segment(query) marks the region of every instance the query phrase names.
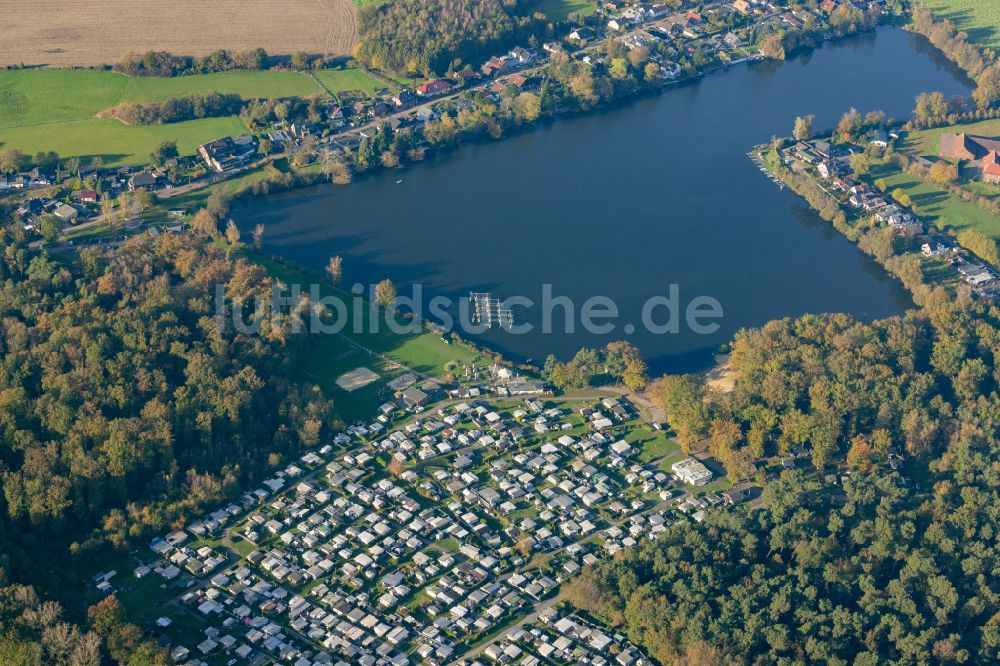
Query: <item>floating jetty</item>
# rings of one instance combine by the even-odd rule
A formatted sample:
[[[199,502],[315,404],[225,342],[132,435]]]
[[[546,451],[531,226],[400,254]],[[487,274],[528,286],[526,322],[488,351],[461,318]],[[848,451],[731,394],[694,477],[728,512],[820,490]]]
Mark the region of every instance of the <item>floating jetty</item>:
[[[513,325],[513,316],[511,310],[503,307],[500,300],[493,297],[492,293],[471,292],[469,298],[472,308],[472,323],[485,325],[487,329],[496,325],[503,329],[509,330]]]
[[[764,175],[779,187],[779,189],[784,189],[785,185],[778,176],[777,176],[767,168],[759,154],[755,152],[750,152],[746,154]]]

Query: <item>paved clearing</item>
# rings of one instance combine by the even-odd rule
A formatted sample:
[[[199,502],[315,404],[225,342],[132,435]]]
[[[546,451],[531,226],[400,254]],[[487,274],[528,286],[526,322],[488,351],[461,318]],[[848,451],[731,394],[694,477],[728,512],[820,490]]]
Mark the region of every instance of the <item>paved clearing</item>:
[[[261,47],[271,54],[281,55],[302,51],[312,53],[349,54],[356,40],[356,17],[352,0],[252,0],[173,0],[169,2],[140,1],[131,3],[107,0],[70,3],[54,0],[0,0],[0,33],[3,44],[0,50],[0,66],[20,63],[63,67],[115,63],[126,53],[163,50],[180,55],[204,55],[220,48],[235,50]]]
[[[369,369],[364,367],[360,367],[338,377],[336,380],[337,385],[342,389],[349,392],[362,388],[378,380],[380,375]]]

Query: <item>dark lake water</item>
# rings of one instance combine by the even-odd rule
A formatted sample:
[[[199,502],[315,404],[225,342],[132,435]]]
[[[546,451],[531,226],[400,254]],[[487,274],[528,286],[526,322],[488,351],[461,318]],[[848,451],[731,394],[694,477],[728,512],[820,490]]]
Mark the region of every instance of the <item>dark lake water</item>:
[[[796,115],[816,114],[816,128],[832,127],[847,108],[882,109],[891,117],[908,115],[918,92],[969,93],[969,83],[921,38],[890,27],[873,34],[827,45],[783,63],[743,64],[656,95],[630,101],[599,113],[560,120],[499,142],[470,145],[404,170],[378,173],[346,187],[326,185],[251,200],[237,205],[233,215],[243,230],[265,223],[265,250],[319,270],[334,253],[344,256],[345,281],[369,284],[390,276],[404,295],[413,283],[422,285],[425,296],[467,297],[470,291],[488,291],[501,298],[529,297],[536,306],[514,308],[516,323],[537,325],[532,333],[515,335],[496,329],[474,338],[518,359],[542,360],[549,352],[566,359],[582,346],[601,346],[614,339],[629,339],[643,351],[653,371],[688,372],[708,366],[716,349],[742,327],[758,326],[774,318],[824,312],[847,312],[865,321],[895,314],[912,305],[907,291],[787,190],[779,190],[744,155],[752,146],[789,133]],[[651,333],[640,324],[643,306],[651,297],[668,295],[676,284],[680,331]],[[579,309],[592,296],[610,297],[620,311],[612,332],[598,335],[580,330]],[[715,298],[724,313],[714,334],[695,333],[684,322],[684,307],[699,296]],[[555,308],[554,333],[541,333],[543,284],[551,285],[551,294],[571,298],[577,310],[575,333],[564,332],[563,308]],[[656,323],[665,323],[669,310],[661,306],[652,312]]]

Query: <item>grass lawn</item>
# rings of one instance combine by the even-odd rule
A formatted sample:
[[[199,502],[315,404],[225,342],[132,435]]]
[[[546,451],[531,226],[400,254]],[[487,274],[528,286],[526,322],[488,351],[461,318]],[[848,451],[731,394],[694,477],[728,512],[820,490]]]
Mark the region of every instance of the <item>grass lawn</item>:
[[[360,90],[373,97],[376,90],[390,87],[386,83],[358,68],[338,70],[317,70],[312,73],[323,87],[333,94],[351,90]]]
[[[623,439],[631,444],[641,448],[640,459],[644,464],[670,455],[672,460],[677,459],[675,454],[680,454],[680,447],[674,440],[666,435],[663,431],[655,432],[645,427],[632,429]]]
[[[968,33],[970,41],[978,45],[990,48],[995,50],[1000,49],[1000,4],[993,0],[923,0],[923,3],[931,9],[938,20],[947,19],[955,23],[959,30]]]
[[[385,399],[385,380],[399,374],[399,369],[390,368],[386,362],[361,350],[354,350],[342,336],[317,334],[313,346],[303,353],[301,361],[303,374],[317,383],[335,404],[342,417],[347,421],[370,417]],[[355,333],[349,325],[342,331],[350,340],[422,373],[441,378],[448,373],[445,366],[452,361],[466,361],[475,356],[474,352],[458,344],[446,344],[438,335],[428,332],[417,334],[399,334],[388,330],[383,323],[380,331]],[[311,274],[257,255],[249,255],[251,259],[264,266],[268,273],[288,284],[300,284],[308,292],[309,285],[317,282],[317,278]],[[340,388],[334,382],[339,375],[359,367],[368,367],[380,375],[380,380],[350,393]],[[322,284],[321,296],[338,296],[346,304],[349,321],[353,321],[354,299],[344,291]]]
[[[542,0],[535,6],[535,11],[542,12],[552,21],[561,21],[566,20],[571,13],[575,13],[581,16],[588,16],[596,11],[596,2],[593,0]]]

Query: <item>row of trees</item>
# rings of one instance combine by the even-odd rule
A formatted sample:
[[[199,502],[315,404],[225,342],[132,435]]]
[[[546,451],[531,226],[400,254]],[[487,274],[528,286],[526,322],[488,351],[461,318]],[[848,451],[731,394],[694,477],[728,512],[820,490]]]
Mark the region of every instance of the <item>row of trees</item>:
[[[268,55],[262,48],[231,52],[221,49],[199,58],[174,55],[164,51],[148,51],[144,53],[127,53],[120,62],[114,65],[114,70],[130,76],[153,76],[166,77],[187,74],[209,73],[236,70],[262,70],[267,67]]]
[[[988,49],[981,49],[968,41],[968,35],[960,30],[949,20],[937,21],[932,11],[925,6],[916,6],[913,11],[913,29],[927,37],[930,42],[967,73],[978,85],[972,96],[980,108],[988,108],[1000,102],[1000,65],[997,61],[995,53]]]
[[[142,104],[132,103],[123,103],[101,113],[101,115],[114,118],[128,125],[147,125],[165,123],[172,123],[204,118],[229,116],[239,114],[244,106],[244,101],[238,94],[225,94],[213,92],[206,95],[192,94],[159,102]]]

